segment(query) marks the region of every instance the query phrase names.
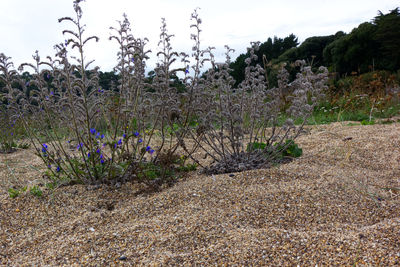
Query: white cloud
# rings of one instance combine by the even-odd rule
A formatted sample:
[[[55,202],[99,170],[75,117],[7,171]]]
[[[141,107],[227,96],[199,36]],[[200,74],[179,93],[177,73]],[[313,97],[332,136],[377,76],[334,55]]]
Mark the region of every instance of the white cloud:
[[[101,38],[100,42],[89,46],[87,52],[87,59],[96,58],[96,63],[104,70],[109,70],[115,65],[117,46],[109,41],[110,26],[117,26],[116,20],[121,20],[123,12],[127,14],[131,22],[134,34],[138,37],[146,37],[150,39],[150,47],[154,52],[157,48],[161,17],[166,17],[169,32],[175,34],[172,44],[176,50],[190,52],[192,44],[189,38],[190,32],[190,15],[194,8],[200,7],[199,13],[203,21],[202,28],[202,39],[204,47],[209,46],[214,46],[218,48],[216,55],[222,58],[224,45],[228,44],[237,51],[235,55],[244,52],[250,41],[265,41],[269,37],[277,36],[284,37],[294,32],[301,42],[308,37],[333,34],[340,30],[348,32],[361,23],[372,19],[380,9],[384,13],[399,6],[398,0],[355,0],[351,1],[339,0],[334,1],[322,0],[284,0],[280,1],[270,0],[217,0],[149,0],[145,1],[131,0],[88,0],[82,4],[83,12],[83,20],[87,25],[87,34],[92,35],[97,35]],[[62,29],[71,26],[66,23],[61,25],[57,22],[58,18],[66,16],[74,16],[71,0],[2,0],[2,14],[0,18],[0,51],[13,58],[17,65],[23,62],[31,60],[31,56],[37,48],[42,56],[54,54],[53,45],[66,39],[61,34]],[[154,65],[155,60],[154,55],[149,65]]]

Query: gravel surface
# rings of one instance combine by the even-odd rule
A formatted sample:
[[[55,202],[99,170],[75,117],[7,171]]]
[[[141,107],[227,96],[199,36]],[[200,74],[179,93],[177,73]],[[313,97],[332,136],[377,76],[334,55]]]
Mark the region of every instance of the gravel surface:
[[[309,127],[296,141],[303,150],[303,156],[289,163],[269,168],[238,173],[206,176],[194,172],[173,186],[158,193],[144,193],[139,184],[127,183],[118,188],[103,186],[98,188],[79,185],[58,188],[53,192],[45,191],[41,199],[26,192],[13,200],[8,195],[7,190],[10,186],[43,185],[41,162],[30,150],[22,150],[6,155],[0,155],[0,266],[104,266],[171,265],[186,266],[191,265],[268,266],[395,266],[400,264],[400,124],[358,126],[348,126],[347,122]]]

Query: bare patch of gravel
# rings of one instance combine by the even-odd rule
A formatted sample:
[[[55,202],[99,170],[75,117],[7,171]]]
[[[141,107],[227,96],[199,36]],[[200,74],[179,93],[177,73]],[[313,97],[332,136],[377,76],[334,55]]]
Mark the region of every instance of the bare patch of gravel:
[[[52,193],[45,191],[41,199],[26,193],[15,199],[8,198],[7,190],[10,185],[43,183],[40,173],[40,161],[31,150],[0,156],[0,264],[8,266],[79,265],[124,265],[128,266],[145,265],[271,265],[275,266],[298,265],[304,266],[327,265],[373,265],[391,266],[400,264],[400,128],[400,124],[360,126],[346,126],[347,123],[335,123],[328,125],[307,127],[307,132],[296,141],[303,149],[303,156],[289,163],[270,168],[239,173],[207,176],[194,173],[172,187],[153,194],[140,193],[143,188],[136,184],[128,183],[119,188],[103,186],[96,188],[80,185],[58,188]]]

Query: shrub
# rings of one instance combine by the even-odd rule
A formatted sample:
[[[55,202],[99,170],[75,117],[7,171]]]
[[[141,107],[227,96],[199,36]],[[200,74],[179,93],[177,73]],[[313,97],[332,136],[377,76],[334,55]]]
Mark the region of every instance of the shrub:
[[[286,140],[294,140],[300,133],[307,118],[311,113],[318,99],[322,98],[328,73],[326,68],[321,67],[317,73],[312,72],[311,67],[306,67],[304,61],[295,62],[301,69],[296,78],[292,83],[287,82],[289,76],[286,70],[282,68],[278,78],[278,87],[267,89],[267,83],[265,79],[265,70],[258,65],[252,65],[252,61],[257,59],[255,52],[258,48],[258,43],[253,43],[252,47],[248,49],[249,56],[246,60],[245,80],[237,88],[233,88],[234,80],[229,74],[230,53],[232,50],[227,47],[226,63],[216,63],[210,51],[210,60],[212,65],[198,89],[197,106],[198,124],[192,133],[192,137],[204,152],[206,157],[210,156],[214,162],[205,168],[206,173],[224,173],[266,167],[276,159],[282,150],[284,150],[290,145]],[[291,101],[285,112],[290,116],[282,127],[277,127],[279,118],[282,114],[282,93],[289,95],[285,98]],[[255,143],[260,142],[266,144],[263,150],[246,150],[246,145]],[[295,126],[292,118],[300,118],[303,123],[299,126]],[[267,127],[272,127],[271,133],[267,133]]]
[[[13,117],[20,118],[37,154],[48,168],[48,175],[54,186],[63,183],[82,183],[86,184],[117,183],[133,180],[157,187],[164,183],[172,184],[178,172],[192,170],[201,165],[206,173],[220,173],[265,167],[281,156],[298,156],[301,150],[294,143],[317,100],[323,96],[322,92],[326,89],[327,69],[322,67],[316,73],[302,61],[295,62],[300,71],[294,81],[289,84],[289,76],[283,65],[278,75],[278,88],[268,88],[264,69],[255,63],[259,43],[252,43],[246,63],[245,79],[237,88],[229,70],[231,48],[227,46],[226,63],[216,63],[212,47],[200,49],[201,20],[196,10],[192,13],[191,38],[194,43],[191,56],[174,51],[171,44],[172,35],[168,33],[165,18],[161,22],[161,30],[157,65],[151,80],[145,78],[145,70],[149,52],[146,48],[148,40],[134,37],[131,33],[130,23],[125,14],[110,38],[119,44],[118,62],[115,68],[120,80],[109,91],[99,86],[99,67],[91,68],[93,61],[86,61],[85,52],[87,42],[99,40],[96,36],[86,37],[85,26],[81,24],[82,12],[80,5],[81,0],[74,0],[73,5],[77,18],[64,17],[58,21],[71,24],[74,28],[64,30],[65,42],[55,46],[56,56],[42,61],[37,51],[33,57],[35,64],[23,63],[18,70],[29,68],[34,72],[30,81],[19,79],[13,87],[13,76],[16,72],[7,57],[3,56],[2,71],[8,85],[7,100]],[[212,164],[203,166],[193,155],[199,149],[214,160]],[[247,144],[264,143],[263,149],[246,150]],[[278,119],[283,115],[290,117],[282,127],[278,127]],[[292,119],[301,119],[302,125],[295,126]],[[69,55],[75,49],[78,57]],[[205,67],[206,73],[200,73]],[[189,138],[191,145],[186,145]]]

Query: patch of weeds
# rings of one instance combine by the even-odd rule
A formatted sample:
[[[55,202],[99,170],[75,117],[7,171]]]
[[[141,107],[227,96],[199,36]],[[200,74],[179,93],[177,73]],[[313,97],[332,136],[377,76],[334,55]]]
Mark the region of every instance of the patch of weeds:
[[[9,188],[8,191],[9,195],[11,198],[15,198],[19,196],[20,192],[19,190],[13,188]]]
[[[14,188],[9,188],[8,191],[10,198],[14,198],[18,197],[21,193],[26,191],[27,190],[27,186],[21,188],[20,189]]]
[[[375,120],[362,120],[361,123],[361,125],[374,125],[375,124]]]
[[[351,123],[346,124],[346,126],[354,126],[361,125],[359,123],[355,123],[349,122]]]
[[[194,164],[189,164],[177,167],[177,170],[181,172],[186,172],[195,171],[197,168],[197,164],[193,163]]]
[[[50,190],[54,190],[56,188],[57,184],[56,182],[48,182],[50,183],[47,183],[46,182],[45,187]]]
[[[284,144],[280,144],[276,143],[274,144],[272,149],[267,149],[266,154],[267,158],[272,151],[269,150],[278,151],[278,155],[276,157],[277,159],[281,159],[287,157],[289,157],[296,158],[301,156],[303,152],[302,153],[302,148],[299,147],[293,140],[289,139]],[[248,152],[256,150],[259,150],[264,151],[267,146],[267,144],[262,142],[252,142],[254,143],[249,143],[247,146],[247,150]]]
[[[30,189],[30,193],[35,196],[37,197],[41,197],[43,193],[43,192],[39,187],[35,185],[36,186],[31,187]]]

